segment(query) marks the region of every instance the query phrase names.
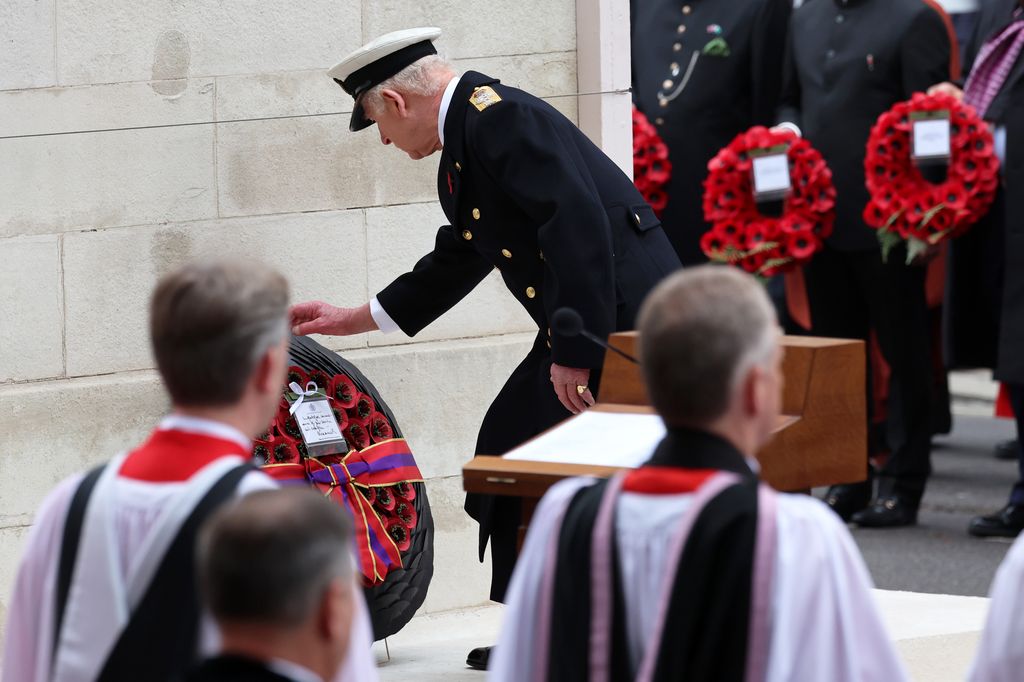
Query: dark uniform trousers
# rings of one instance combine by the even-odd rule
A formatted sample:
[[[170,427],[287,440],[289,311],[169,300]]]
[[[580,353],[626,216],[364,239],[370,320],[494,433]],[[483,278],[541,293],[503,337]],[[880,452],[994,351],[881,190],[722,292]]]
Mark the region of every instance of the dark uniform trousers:
[[[796,123],[829,165],[837,192],[835,228],[823,251],[815,256],[805,270],[813,333],[826,336],[867,339],[870,328],[875,329],[884,356],[892,371],[887,416],[891,454],[883,470],[879,495],[899,494],[918,502],[929,474],[931,378],[924,267],[905,265],[906,250],[894,249],[883,265],[876,233],[865,225],[861,214],[869,199],[864,180],[865,144],[876,119],[894,104],[949,78],[951,45],[942,16],[924,0],[813,0],[792,11],[779,119]]]
[[[987,215],[966,233],[951,243],[946,294],[946,317],[943,324],[946,357],[951,367],[993,367],[995,379],[1005,382],[1017,420],[1018,436],[1024,435],[1024,57],[1023,53],[1012,66],[1002,86],[983,114],[984,120],[1005,128],[1006,141],[1001,169],[1001,186]],[[965,72],[970,71],[983,44],[1004,30],[1014,20],[1019,4],[1016,0],[988,0],[981,4],[972,36],[965,50]],[[1019,476],[1010,494],[1010,504],[1024,505],[1024,447],[1018,453]]]
[[[925,290],[926,267],[905,264],[906,250],[902,246],[890,252],[888,262],[883,262],[878,251],[843,252],[827,248],[815,256],[805,269],[808,297],[811,313],[813,335],[867,340],[871,329],[875,331],[882,353],[891,370],[888,402],[887,441],[891,454],[880,473],[879,495],[898,494],[916,502],[922,496],[930,468],[931,406],[931,340]],[[870,397],[871,370],[867,377]]]
[[[451,224],[439,228],[434,250],[377,295],[379,303],[406,334],[413,335],[454,305],[497,267],[508,289],[537,323],[538,333],[532,348],[493,401],[481,426],[475,454],[501,455],[571,415],[557,399],[550,378],[550,364],[591,369],[589,384],[596,394],[604,350],[581,337],[564,338],[551,334],[551,315],[562,306],[577,309],[587,330],[602,339],[615,330],[632,329],[641,302],[655,284],[680,264],[656,216],[624,173],[573,124],[544,101],[478,73],[468,71],[457,84],[444,123],[444,147],[438,171],[438,198]],[[518,500],[468,494],[465,509],[480,525],[480,560],[490,539],[492,550],[491,599],[502,601],[515,562],[520,514]]]

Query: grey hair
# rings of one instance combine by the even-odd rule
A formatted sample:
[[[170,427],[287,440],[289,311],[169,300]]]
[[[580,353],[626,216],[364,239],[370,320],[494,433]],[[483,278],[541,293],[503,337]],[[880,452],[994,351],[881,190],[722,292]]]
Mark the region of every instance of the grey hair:
[[[238,401],[260,358],[273,346],[283,341],[288,331],[288,284],[282,275],[262,264],[239,260],[198,262],[187,265],[161,278],[153,294],[150,310],[150,336],[155,359],[165,385],[175,404],[185,406],[227,405]]]
[[[741,381],[754,366],[766,366],[774,359],[778,344],[778,326],[775,311],[763,287],[751,276],[729,266],[705,265],[680,271],[666,279],[653,290],[641,308],[638,323],[642,368],[652,404],[669,426],[704,427],[725,413]]]
[[[439,82],[439,75],[456,73],[453,65],[440,55],[429,55],[418,60],[390,78],[375,86],[360,97],[367,116],[374,118],[379,115],[383,101],[382,92],[387,88],[401,93],[424,96],[432,95],[448,84]]]
[[[201,590],[207,607],[218,622],[260,624],[287,629],[300,626],[313,615],[329,585],[336,579],[351,580],[354,573],[352,522],[346,510],[307,488],[284,488],[251,493],[219,509],[204,525],[197,545],[197,565]]]

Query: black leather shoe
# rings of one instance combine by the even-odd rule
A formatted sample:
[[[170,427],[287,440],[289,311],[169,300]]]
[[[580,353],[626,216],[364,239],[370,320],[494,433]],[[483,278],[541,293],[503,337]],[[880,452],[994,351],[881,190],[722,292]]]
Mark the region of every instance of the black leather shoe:
[[[493,647],[488,646],[476,648],[470,651],[467,657],[466,664],[471,668],[478,670],[487,670],[489,659]]]
[[[865,508],[871,500],[872,486],[869,481],[859,483],[835,485],[830,488],[825,496],[824,501],[844,522],[848,522],[853,514]]]
[[[1005,537],[1012,538],[1017,536],[1024,528],[1024,506],[1009,504],[1001,510],[991,515],[974,517],[971,521],[968,528],[968,533],[973,536],[982,537]]]
[[[917,521],[917,505],[897,496],[878,497],[865,509],[856,513],[851,517],[851,521],[859,526],[879,528],[915,525]]]
[[[1020,442],[1016,439],[1011,439],[997,444],[994,448],[993,453],[996,459],[1003,460],[1017,460],[1020,449]]]

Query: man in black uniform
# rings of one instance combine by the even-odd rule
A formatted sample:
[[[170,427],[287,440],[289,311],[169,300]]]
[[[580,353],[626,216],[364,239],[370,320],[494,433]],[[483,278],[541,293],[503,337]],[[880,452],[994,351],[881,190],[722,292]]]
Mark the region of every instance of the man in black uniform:
[[[708,174],[707,163],[738,134],[755,125],[773,124],[779,97],[784,49],[792,0],[635,0],[631,1],[632,79],[635,104],[654,126],[668,148],[673,171],[667,188],[668,202],[662,216],[664,228],[682,262],[688,265],[707,261],[699,246],[700,236],[710,228],[703,216],[703,182]]]
[[[550,335],[553,311],[566,306],[579,312],[585,328],[602,339],[615,330],[631,329],[643,297],[661,279],[680,265],[659,222],[626,175],[571,122],[542,100],[473,71],[459,77],[436,53],[432,42],[441,32],[431,28],[403,30],[377,39],[344,59],[329,72],[356,101],[350,128],[356,131],[377,123],[383,144],[393,144],[416,160],[443,149],[438,172],[438,195],[450,224],[439,228],[434,249],[362,308],[342,309],[317,301],[298,305],[292,311],[296,333],[354,334],[377,329],[399,329],[413,336],[457,303],[497,266],[509,290],[537,323],[539,332],[530,352],[510,377],[484,417],[475,453],[500,455],[594,402],[604,351],[584,339]],[[492,548],[491,599],[502,601],[514,564],[520,515],[518,500],[469,495],[465,508],[480,524],[480,557],[490,536]],[[475,649],[469,665],[486,666],[488,651]]]
[[[872,503],[872,481],[832,487],[825,500],[840,516],[865,526],[913,525],[930,470],[930,345],[925,288],[925,268],[918,264],[907,265],[905,248],[894,249],[883,263],[875,230],[866,226],[861,215],[868,200],[863,167],[867,137],[878,116],[895,104],[949,77],[951,44],[942,17],[926,0],[810,0],[792,13],[779,121],[798,129],[820,151],[831,169],[837,193],[835,230],[824,248],[804,269],[814,333],[824,336],[867,339],[870,328],[875,330],[884,356],[891,369],[888,409],[888,444],[892,452],[880,474],[878,494]]]
[[[995,513],[973,518],[968,530],[971,535],[1013,537],[1024,531],[1024,453],[1019,436],[1024,435],[1024,250],[1024,0],[990,0],[982,4],[973,36],[965,52],[965,64],[970,70],[964,92],[947,83],[935,88],[963,97],[993,128],[995,152],[1000,161],[1000,186],[995,200],[987,216],[951,244],[947,296],[946,346],[948,361],[956,367],[993,367],[995,378],[1006,383],[1017,422],[1018,439],[1013,442],[1020,473],[1005,506]]]

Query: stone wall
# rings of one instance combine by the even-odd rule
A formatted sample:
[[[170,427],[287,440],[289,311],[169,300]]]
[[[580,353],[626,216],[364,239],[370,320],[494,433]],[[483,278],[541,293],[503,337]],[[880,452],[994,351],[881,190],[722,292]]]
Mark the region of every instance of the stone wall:
[[[428,250],[443,216],[435,198],[436,158],[416,164],[394,149],[381,147],[375,128],[356,135],[346,131],[351,102],[323,73],[346,52],[382,32],[417,25],[440,25],[446,31],[438,47],[461,68],[483,70],[544,97],[577,120],[576,11],[574,0],[374,2],[370,0],[233,0],[206,4],[171,0],[19,0],[0,7],[0,411],[0,624],[25,536],[42,497],[60,480],[138,441],[167,408],[145,339],[146,302],[157,277],[193,257],[221,254],[251,255],[289,273],[296,301],[314,297],[345,305],[359,305]],[[426,475],[437,527],[436,572],[426,611],[469,605],[485,600],[488,570],[475,562],[475,526],[462,512],[460,466],[471,454],[478,424],[488,403],[531,342],[531,322],[493,275],[465,301],[415,339],[375,334],[324,341],[355,362],[374,381],[396,413]]]

